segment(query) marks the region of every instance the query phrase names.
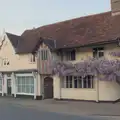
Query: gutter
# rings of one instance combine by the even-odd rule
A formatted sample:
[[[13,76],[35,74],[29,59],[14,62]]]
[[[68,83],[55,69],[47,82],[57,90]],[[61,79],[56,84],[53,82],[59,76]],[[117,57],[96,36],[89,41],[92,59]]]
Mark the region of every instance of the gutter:
[[[67,45],[64,47],[55,48],[54,50],[66,49],[71,48],[75,48],[86,47],[90,47],[98,45],[102,45],[107,44],[117,43],[118,41],[118,39],[120,39],[120,38],[118,38],[115,39],[110,41],[97,42],[95,43],[85,44],[73,46],[71,45],[72,46]],[[76,42],[76,44],[77,44],[77,43]],[[120,42],[120,41],[119,41],[119,42]]]

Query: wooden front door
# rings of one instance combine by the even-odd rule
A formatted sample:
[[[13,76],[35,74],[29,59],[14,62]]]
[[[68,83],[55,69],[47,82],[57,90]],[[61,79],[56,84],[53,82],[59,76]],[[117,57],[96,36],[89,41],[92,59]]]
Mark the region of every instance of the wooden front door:
[[[53,79],[50,77],[46,77],[44,80],[44,99],[53,98]]]
[[[7,94],[10,95],[11,95],[11,79],[7,79]]]

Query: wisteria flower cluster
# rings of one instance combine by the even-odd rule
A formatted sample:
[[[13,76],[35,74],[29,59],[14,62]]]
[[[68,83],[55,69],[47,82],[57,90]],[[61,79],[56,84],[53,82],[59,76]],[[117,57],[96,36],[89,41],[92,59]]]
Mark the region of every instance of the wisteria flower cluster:
[[[67,76],[71,75],[76,76],[80,76],[84,77],[88,75],[99,76],[99,79],[104,80],[109,80],[109,81],[113,80],[117,80],[117,79],[120,75],[120,60],[114,59],[116,60],[109,60],[105,58],[98,58],[100,59],[90,58],[90,56],[87,60],[81,61],[74,64],[71,62],[58,61],[54,61],[52,66],[53,70],[53,74],[56,74],[60,76]]]

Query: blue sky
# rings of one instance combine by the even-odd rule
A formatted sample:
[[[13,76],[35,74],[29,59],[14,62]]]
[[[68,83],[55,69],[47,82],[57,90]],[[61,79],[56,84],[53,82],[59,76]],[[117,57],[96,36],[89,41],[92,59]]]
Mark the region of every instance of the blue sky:
[[[110,2],[110,0],[0,0],[0,33],[2,33],[2,30],[5,29],[5,31],[20,35],[25,29],[31,29],[34,27],[38,27],[44,25],[53,23],[69,19],[87,15],[92,14],[108,11],[111,9]]]

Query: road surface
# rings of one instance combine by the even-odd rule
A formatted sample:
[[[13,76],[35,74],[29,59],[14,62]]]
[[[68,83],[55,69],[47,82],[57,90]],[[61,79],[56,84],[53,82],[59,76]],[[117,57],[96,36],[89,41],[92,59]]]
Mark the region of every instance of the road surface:
[[[33,107],[34,108],[30,108],[25,106],[19,106],[14,103],[15,102],[11,103],[10,104],[9,99],[8,101],[6,100],[1,102],[0,103],[0,120],[49,120],[47,119],[54,120],[105,120],[102,118],[93,118],[86,116],[83,117],[83,116],[70,115],[66,114],[51,112],[44,111],[42,110],[38,110]]]

